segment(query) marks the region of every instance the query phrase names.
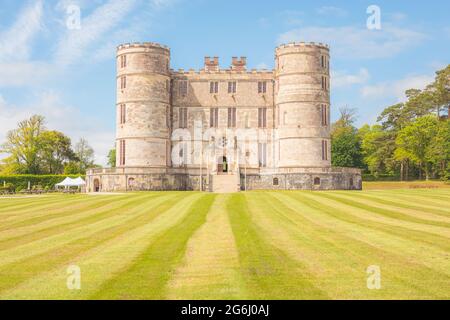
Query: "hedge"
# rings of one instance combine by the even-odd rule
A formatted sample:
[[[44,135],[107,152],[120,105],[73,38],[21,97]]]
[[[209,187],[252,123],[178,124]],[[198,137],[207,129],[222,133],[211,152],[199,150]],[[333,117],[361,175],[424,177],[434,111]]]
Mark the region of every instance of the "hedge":
[[[31,187],[38,185],[48,189],[53,189],[56,184],[63,181],[66,177],[75,178],[79,177],[80,175],[0,175],[0,187],[3,187],[4,184],[12,184],[17,192],[18,191],[28,188],[28,182],[30,182]],[[81,176],[84,180],[86,176]]]

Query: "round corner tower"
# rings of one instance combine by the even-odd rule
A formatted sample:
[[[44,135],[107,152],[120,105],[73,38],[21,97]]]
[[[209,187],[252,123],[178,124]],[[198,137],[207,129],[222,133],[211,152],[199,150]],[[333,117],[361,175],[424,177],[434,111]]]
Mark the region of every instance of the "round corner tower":
[[[327,45],[312,43],[290,43],[276,48],[275,52],[276,66],[275,75],[276,89],[275,104],[277,116],[277,122],[279,145],[279,153],[278,168],[315,167],[327,167],[331,166],[329,111],[330,111],[329,76],[329,49]]]
[[[149,167],[164,168],[168,166],[170,161],[170,51],[167,47],[154,43],[144,43],[140,44],[130,44],[120,45],[117,50],[117,104],[116,163],[117,167]]]

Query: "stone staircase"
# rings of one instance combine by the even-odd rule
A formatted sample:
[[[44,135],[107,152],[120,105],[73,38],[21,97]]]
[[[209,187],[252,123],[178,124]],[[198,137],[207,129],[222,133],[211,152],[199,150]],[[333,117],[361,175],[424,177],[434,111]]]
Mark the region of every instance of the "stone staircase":
[[[230,174],[226,175],[213,175],[211,176],[212,180],[211,191],[217,193],[229,193],[238,192],[240,188],[239,183],[238,175],[234,174]]]

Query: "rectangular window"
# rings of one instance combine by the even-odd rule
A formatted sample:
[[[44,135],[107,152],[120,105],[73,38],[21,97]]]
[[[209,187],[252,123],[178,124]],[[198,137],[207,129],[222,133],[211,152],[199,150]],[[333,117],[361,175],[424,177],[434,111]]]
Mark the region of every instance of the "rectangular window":
[[[210,82],[210,93],[218,93],[218,82],[216,81],[214,82]]]
[[[266,118],[267,108],[258,108],[258,127],[261,128],[266,128]]]
[[[179,83],[179,94],[182,98],[183,97],[187,96],[188,88],[188,81],[186,80],[180,80]]]
[[[120,104],[120,124],[124,124],[126,121],[126,105],[124,104]]]
[[[218,108],[211,108],[210,111],[210,127],[215,128],[219,127],[218,126]]]
[[[120,66],[121,68],[125,68],[127,65],[127,61],[126,57],[127,59],[126,55],[122,55],[120,58]]]
[[[125,147],[125,140],[120,140],[119,155],[119,164],[122,166],[126,165],[125,164],[125,156],[126,152]]]
[[[265,143],[258,143],[258,152],[259,166],[262,167],[266,167],[267,163],[266,162],[266,158],[267,144]]]
[[[259,82],[258,83],[258,93],[266,93],[267,87],[267,82],[265,81],[261,81]]]
[[[179,111],[179,127],[182,128],[187,128],[187,108],[180,108]]]
[[[235,81],[233,82],[228,82],[228,93],[236,93],[236,83]]]
[[[327,90],[329,88],[328,84],[328,80],[327,77],[323,76],[322,77],[322,88],[323,90]]]
[[[236,108],[228,108],[228,128],[235,128],[236,126]]]
[[[322,160],[328,160],[328,141],[326,140],[322,140]]]
[[[321,104],[321,112],[322,122],[322,126],[327,126],[328,124],[328,110],[327,105],[323,104],[322,106]]]
[[[121,79],[121,89],[125,89],[126,87],[126,76],[122,76]]]

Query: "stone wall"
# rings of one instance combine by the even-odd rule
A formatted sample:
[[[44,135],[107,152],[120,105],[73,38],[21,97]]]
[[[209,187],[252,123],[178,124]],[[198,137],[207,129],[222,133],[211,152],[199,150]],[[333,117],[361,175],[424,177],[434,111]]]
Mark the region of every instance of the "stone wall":
[[[248,173],[245,180],[243,167],[240,170],[241,182],[241,190],[344,190],[362,190],[362,184],[361,172],[359,169],[347,168],[331,168],[319,170],[305,169],[298,172],[282,173]],[[184,172],[155,172],[155,170],[148,170],[136,168],[127,172],[119,168],[110,170],[99,169],[94,169],[89,171],[87,175],[87,191],[91,192],[95,191],[95,180],[99,182],[100,191],[106,192],[117,191],[137,191],[150,190],[154,191],[173,190],[187,191],[200,190],[200,174],[198,170],[187,170]],[[203,183],[203,190],[207,190],[208,178],[205,171],[202,175]]]

